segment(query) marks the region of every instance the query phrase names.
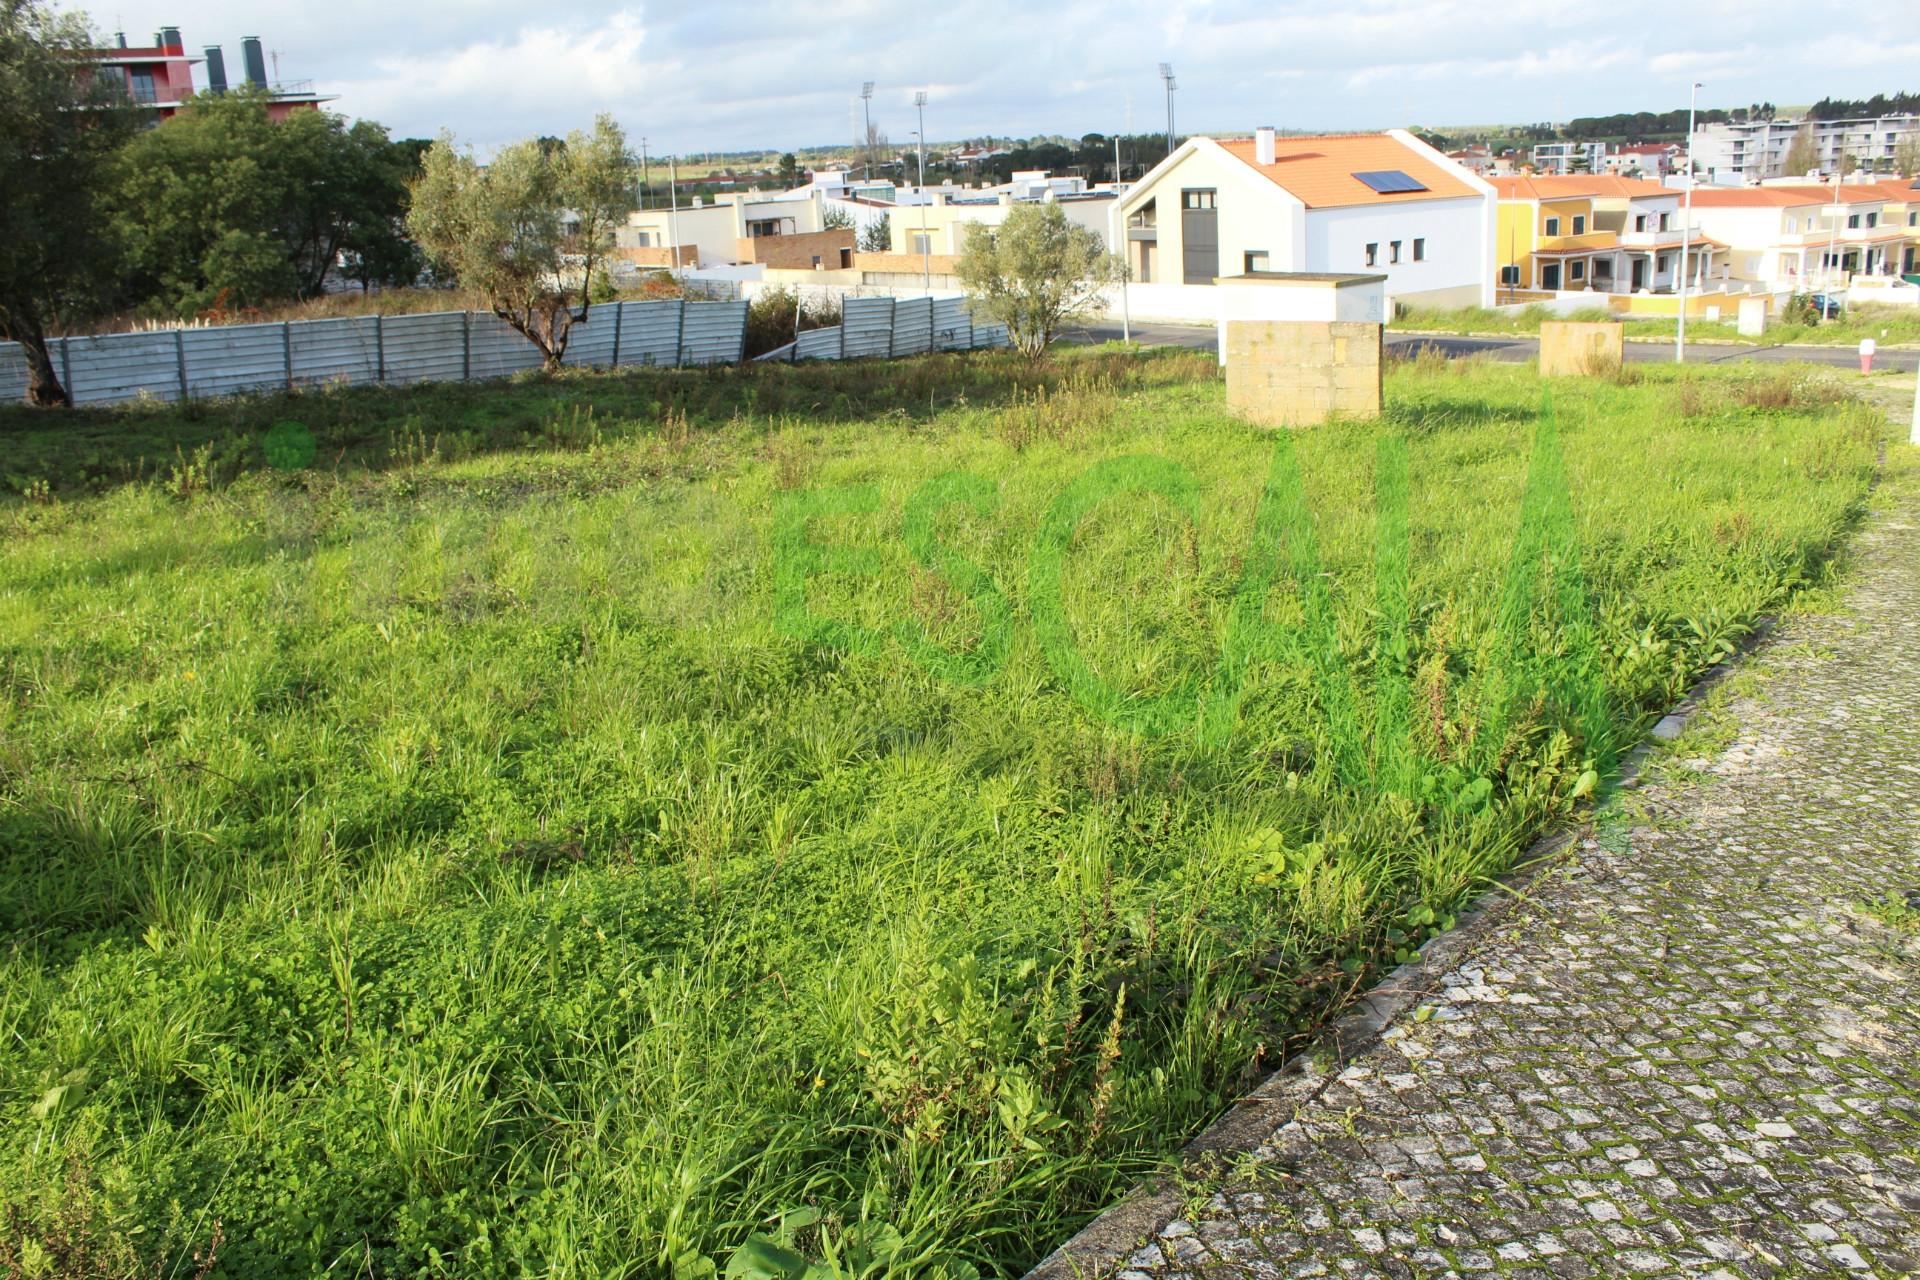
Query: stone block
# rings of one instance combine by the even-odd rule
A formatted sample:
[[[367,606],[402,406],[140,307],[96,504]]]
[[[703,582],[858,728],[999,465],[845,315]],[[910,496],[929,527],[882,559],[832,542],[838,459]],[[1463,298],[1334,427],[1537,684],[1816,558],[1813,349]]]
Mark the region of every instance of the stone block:
[[[1540,335],[1540,367],[1543,377],[1587,376],[1619,367],[1623,359],[1624,324],[1617,322],[1589,322],[1547,321],[1542,323]]]
[[[1363,418],[1377,417],[1381,409],[1382,325],[1372,322],[1243,320],[1225,322],[1227,400],[1231,410],[1259,424],[1278,428],[1317,425],[1335,416]]]

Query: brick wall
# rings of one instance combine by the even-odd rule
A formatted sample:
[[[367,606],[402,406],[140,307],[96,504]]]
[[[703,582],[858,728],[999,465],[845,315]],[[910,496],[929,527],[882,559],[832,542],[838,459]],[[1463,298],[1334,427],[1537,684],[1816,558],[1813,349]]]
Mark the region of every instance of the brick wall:
[[[1316,425],[1333,416],[1375,418],[1381,410],[1381,327],[1378,323],[1334,321],[1229,321],[1226,326],[1226,377],[1228,406],[1259,425],[1293,427]]]
[[[627,261],[643,267],[671,269],[673,250],[668,246],[651,246],[647,247],[620,247],[615,250],[616,254]],[[681,266],[691,268],[698,267],[698,248],[692,245],[681,245],[678,250]]]
[[[853,251],[858,234],[854,228],[834,228],[819,232],[776,236],[739,238],[736,243],[736,256],[740,262],[755,263],[778,269],[810,269],[815,256],[820,257],[822,269],[832,270],[840,267],[842,250]]]

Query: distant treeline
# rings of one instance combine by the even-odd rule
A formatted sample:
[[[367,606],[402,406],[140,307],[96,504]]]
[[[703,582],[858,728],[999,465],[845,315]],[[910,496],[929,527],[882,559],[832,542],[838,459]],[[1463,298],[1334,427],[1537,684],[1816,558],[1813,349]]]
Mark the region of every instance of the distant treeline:
[[[1889,95],[1877,94],[1865,100],[1822,99],[1809,110],[1810,118],[1824,120],[1911,113],[1920,113],[1920,92],[1899,92]]]

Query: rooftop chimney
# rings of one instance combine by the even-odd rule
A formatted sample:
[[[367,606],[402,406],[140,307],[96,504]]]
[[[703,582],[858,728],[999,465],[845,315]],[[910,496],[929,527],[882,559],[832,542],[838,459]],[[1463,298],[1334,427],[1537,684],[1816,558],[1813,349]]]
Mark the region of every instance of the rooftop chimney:
[[[123,49],[128,47],[126,36],[124,32],[115,32],[116,47]]]
[[[243,61],[247,84],[263,88],[267,86],[266,64],[261,39],[256,36],[243,37],[242,43]]]
[[[209,92],[214,95],[223,95],[228,88],[222,46],[207,46],[204,50]]]
[[[1267,166],[1275,163],[1275,148],[1276,132],[1273,126],[1263,126],[1256,129],[1255,137],[1255,158],[1258,165]]]
[[[160,40],[162,47],[174,52],[184,52],[183,40],[179,29],[172,27],[164,27],[160,34]]]

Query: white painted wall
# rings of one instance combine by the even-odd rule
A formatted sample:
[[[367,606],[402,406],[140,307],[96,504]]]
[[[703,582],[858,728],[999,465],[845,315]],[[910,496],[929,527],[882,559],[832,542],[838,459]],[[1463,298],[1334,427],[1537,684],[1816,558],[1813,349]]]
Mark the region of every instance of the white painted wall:
[[[1306,211],[1306,259],[1299,269],[1313,272],[1379,273],[1387,276],[1386,294],[1389,301],[1421,301],[1421,295],[1480,288],[1486,256],[1482,201],[1468,198]],[[1425,261],[1413,262],[1414,240],[1425,239]],[[1369,243],[1379,245],[1375,265],[1367,265],[1365,250]],[[1397,240],[1401,245],[1401,262],[1390,263],[1390,245]]]

